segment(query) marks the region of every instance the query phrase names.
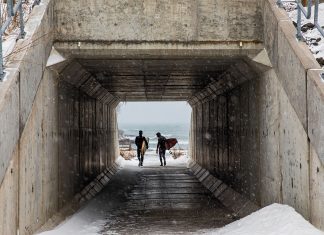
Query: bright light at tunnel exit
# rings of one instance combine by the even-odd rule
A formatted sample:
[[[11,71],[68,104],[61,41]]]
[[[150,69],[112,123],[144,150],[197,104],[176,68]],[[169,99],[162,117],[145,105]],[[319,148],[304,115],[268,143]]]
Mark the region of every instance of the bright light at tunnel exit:
[[[171,137],[178,139],[181,148],[186,149],[188,148],[189,140],[189,134],[191,115],[192,110],[190,106],[187,102],[128,102],[126,103],[121,103],[118,107],[117,111],[118,121],[118,128],[124,135],[132,139],[137,135],[139,130],[143,130],[144,136],[149,137],[152,141],[156,138],[155,134],[159,132],[167,138]]]
[[[127,124],[189,124],[191,115],[191,109],[190,105],[186,102],[128,102],[126,103],[121,103],[118,107],[117,116],[118,114],[118,122],[120,125]]]

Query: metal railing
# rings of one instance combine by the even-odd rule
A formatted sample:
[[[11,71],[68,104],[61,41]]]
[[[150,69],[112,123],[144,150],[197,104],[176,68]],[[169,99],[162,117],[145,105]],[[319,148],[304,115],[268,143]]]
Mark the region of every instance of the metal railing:
[[[24,18],[23,3],[25,3],[25,0],[6,0],[7,6],[6,13],[6,17],[0,24],[1,31],[0,32],[0,81],[2,81],[5,75],[4,68],[3,46],[2,43],[3,42],[2,38],[4,34],[9,27],[13,22],[15,19],[15,17],[19,15],[19,26],[20,30],[19,35],[17,39],[19,39],[24,38],[25,34],[24,25]],[[32,7],[39,4],[41,0],[34,0]],[[0,5],[0,16],[2,16],[1,8],[2,8]]]
[[[289,1],[277,0],[277,5],[278,3],[279,7],[283,7],[283,3],[296,3],[297,5],[297,35],[296,35],[299,40],[304,40],[302,33],[302,14],[304,15],[306,19],[310,19],[312,15],[312,12],[313,0],[308,0],[307,6],[307,10],[306,11],[301,1],[302,0],[291,0]],[[323,37],[324,37],[324,32],[319,23],[319,0],[315,0],[314,3],[314,8],[315,6],[314,13],[314,25]]]
[[[22,8],[23,0],[18,0],[14,6],[13,0],[7,0],[7,17],[4,22],[1,26],[0,39],[0,81],[4,78],[5,74],[3,66],[3,54],[2,41],[2,37],[5,32],[13,21],[15,16],[19,13],[19,19],[20,31],[19,38],[23,38],[25,35],[24,27],[23,10]],[[0,6],[0,16],[2,15],[1,8]]]

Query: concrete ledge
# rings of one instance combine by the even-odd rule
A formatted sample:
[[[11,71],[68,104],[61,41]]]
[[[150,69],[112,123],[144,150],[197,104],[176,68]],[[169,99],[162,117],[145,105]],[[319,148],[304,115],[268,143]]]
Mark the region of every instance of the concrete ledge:
[[[216,198],[225,206],[231,210],[232,210],[235,215],[239,217],[243,217],[248,215],[257,210],[261,208],[240,194],[212,175],[207,170],[202,168],[200,165],[193,161],[191,161],[188,165],[190,169],[193,173],[204,186],[211,191]]]
[[[116,163],[106,169],[100,174],[90,183],[79,193],[75,195],[73,199],[68,205],[63,208],[51,218],[38,230],[37,230],[36,234],[53,229],[68,217],[72,215],[84,205],[88,201],[95,197],[109,182],[114,175],[119,171],[121,167]]]

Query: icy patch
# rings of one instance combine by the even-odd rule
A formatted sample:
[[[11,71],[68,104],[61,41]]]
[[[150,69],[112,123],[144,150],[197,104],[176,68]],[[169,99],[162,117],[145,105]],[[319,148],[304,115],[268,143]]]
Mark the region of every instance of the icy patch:
[[[299,214],[292,208],[286,205],[272,204],[242,219],[232,223],[218,230],[210,230],[206,231],[205,230],[206,234],[221,235],[324,235],[324,233],[317,229],[307,221]]]
[[[319,32],[316,27],[315,28],[313,22],[314,16],[314,6],[313,9],[312,16],[309,20],[305,18],[303,14],[302,15],[302,33],[306,41],[306,42],[314,56],[321,66],[324,68],[324,38]],[[283,3],[284,7],[290,17],[294,23],[294,25],[296,25],[297,19],[297,12],[296,7],[297,7],[296,3]],[[324,3],[319,4],[319,23],[324,29]]]

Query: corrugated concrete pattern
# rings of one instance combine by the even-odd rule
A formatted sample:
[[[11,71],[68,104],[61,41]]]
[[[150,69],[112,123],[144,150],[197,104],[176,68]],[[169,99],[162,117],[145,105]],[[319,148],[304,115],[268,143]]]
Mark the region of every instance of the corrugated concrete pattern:
[[[211,41],[262,40],[262,21],[258,0],[235,0],[231,1],[223,0],[219,1],[211,0],[183,0],[179,1],[165,0],[144,0],[110,1],[106,0],[88,1],[87,0],[75,1],[57,0],[55,3],[55,16],[57,32],[56,39],[66,41]],[[101,27],[105,29],[104,33],[101,29]]]
[[[194,107],[193,115],[196,125],[193,131],[194,139],[202,139],[200,150],[192,150],[193,157],[197,162],[253,201],[261,205],[265,205],[275,202],[281,202],[292,206],[308,219],[310,214],[309,205],[309,191],[304,189],[309,189],[308,141],[306,133],[284,90],[281,86],[273,70],[260,75],[259,79],[249,81],[231,91],[208,102],[210,104],[200,104]],[[210,116],[209,128],[201,128],[201,119],[205,114]],[[210,107],[214,107],[217,106],[212,115]],[[212,143],[209,139],[213,139]]]
[[[73,196],[105,169],[113,164],[117,155],[116,151],[117,147],[116,126],[116,115],[115,108],[110,106],[90,97],[77,89],[68,83],[61,81],[59,87],[59,122],[60,143],[59,147],[60,181],[59,187],[60,195],[60,207],[64,206],[68,201],[72,200]]]

